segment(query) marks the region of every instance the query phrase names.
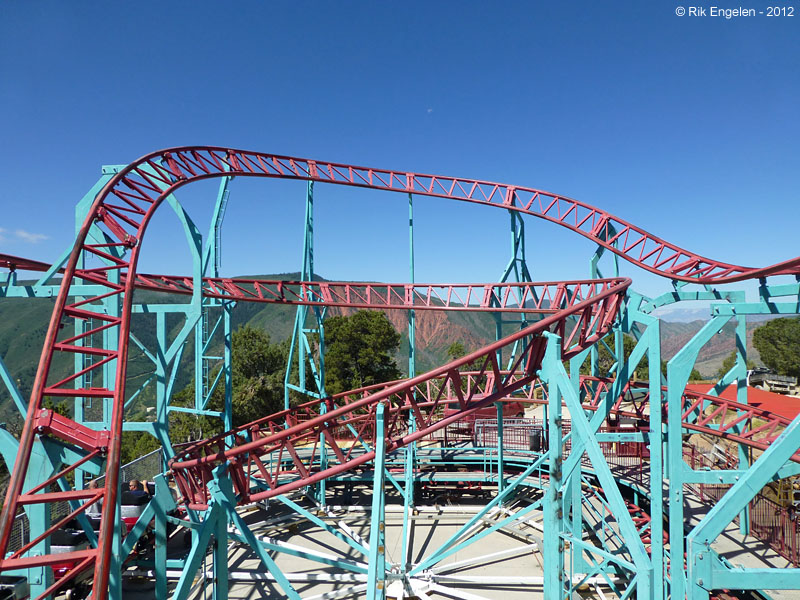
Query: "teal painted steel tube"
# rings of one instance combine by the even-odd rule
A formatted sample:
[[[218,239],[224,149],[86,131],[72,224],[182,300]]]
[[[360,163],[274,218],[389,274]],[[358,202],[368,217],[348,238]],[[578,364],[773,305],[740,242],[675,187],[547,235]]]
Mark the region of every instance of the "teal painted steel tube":
[[[408,445],[405,450],[404,473],[404,485],[402,492],[404,503],[401,555],[401,569],[404,574],[410,563],[411,546],[410,541],[411,523],[409,517],[415,503],[414,492],[415,487],[416,457],[417,441]],[[408,327],[409,349],[408,362],[409,378],[416,377],[415,309],[410,309],[408,313]],[[413,195],[409,193],[409,260],[410,282],[415,283],[414,225],[413,212]],[[413,413],[409,413],[408,426],[408,433],[412,434],[416,428],[416,420]],[[416,389],[413,394],[416,398]]]
[[[663,600],[666,596],[666,581],[664,551],[664,534],[663,471],[663,435],[662,412],[660,332],[660,325],[658,320],[650,318],[646,333],[648,347],[649,391],[651,400],[650,421],[650,470],[651,560],[653,565],[654,581],[652,592],[654,600]]]
[[[698,354],[703,345],[725,325],[730,317],[714,317],[667,363],[667,466],[669,482],[669,511],[670,561],[672,565],[682,565],[684,561],[684,494],[683,489],[685,468],[682,452],[682,397]],[[687,592],[685,570],[672,568],[670,579],[671,598],[684,598]]]
[[[541,377],[548,387],[548,462],[549,484],[546,489],[543,504],[543,539],[544,597],[562,600],[567,597],[564,576],[564,546],[562,537],[564,524],[562,480],[563,448],[562,408],[561,403],[561,389],[557,381],[558,373],[553,366],[561,360],[561,339],[553,334],[547,336],[548,340],[545,357],[542,364]]]
[[[623,499],[603,454],[593,434],[592,429],[580,405],[580,400],[572,386],[561,362],[560,340],[557,336],[549,335],[547,351],[543,365],[543,374],[551,388],[550,400],[551,420],[550,426],[559,429],[561,421],[553,416],[553,412],[560,409],[562,396],[570,412],[573,435],[581,439],[602,489],[617,522],[624,541],[637,569],[637,594],[649,599],[653,583],[652,565],[634,523],[628,513]],[[563,553],[555,552],[560,549],[551,542],[553,538],[563,535],[565,517],[560,495],[562,480],[561,461],[554,460],[551,453],[551,481],[548,489],[549,497],[545,502],[545,525],[551,528],[550,534],[545,528],[545,546],[549,551],[544,556],[550,560],[550,567],[545,563],[545,581],[547,582],[547,573],[557,565],[563,570]],[[556,581],[554,576],[549,585],[564,585],[564,581]],[[551,443],[562,443],[560,439],[555,440],[551,431]],[[559,586],[560,594],[565,589]]]
[[[155,562],[154,566],[155,576],[155,598],[167,598],[167,577],[166,573],[168,556],[167,551],[168,534],[167,529],[167,513],[176,507],[169,487],[164,476],[160,474],[155,477],[156,494],[153,500],[155,504]]]
[[[212,594],[213,600],[228,600],[229,585],[228,548],[228,521],[242,523],[236,519],[239,515],[235,511],[235,501],[226,507],[227,511],[221,512],[216,520],[214,530],[214,537],[212,541],[212,559],[213,571]],[[233,516],[227,513],[233,509]]]
[[[281,502],[331,535],[342,541],[361,554],[368,556],[369,550],[366,544],[361,540],[345,534],[338,530],[331,527],[323,520],[311,512],[307,510],[285,496],[279,495],[274,498]]]
[[[505,467],[504,462],[504,445],[503,426],[504,422],[503,415],[503,405],[500,401],[495,403],[497,419],[497,478],[498,494],[502,493],[505,487],[504,472]]]
[[[272,552],[280,553],[312,561],[341,570],[345,570],[361,574],[366,574],[368,569],[367,563],[344,559],[342,560],[333,559],[315,552],[307,552],[299,549],[299,547],[288,544],[281,543],[277,540],[264,536],[259,536],[258,540],[265,550]],[[229,532],[229,538],[244,544],[248,543],[241,534]]]
[[[441,560],[449,549],[472,530],[487,514],[512,496],[532,473],[541,468],[549,456],[549,451],[543,453],[506,487],[504,491],[493,498],[487,505],[471,518],[441,545],[424,560],[410,570],[409,575],[416,575]]]
[[[289,600],[300,600],[300,596],[294,588],[252,531],[250,527],[236,511],[237,504],[232,485],[228,476],[223,470],[224,465],[215,469],[214,478],[208,485],[213,500],[217,502],[222,509],[218,517],[218,522],[212,524],[213,531],[218,532],[230,522],[237,530],[239,534],[253,551],[267,570],[275,579]]]
[[[410,537],[412,524],[410,518],[410,514],[416,504],[415,491],[416,480],[415,476],[416,468],[416,442],[413,442],[406,447],[405,452],[404,470],[405,478],[403,490],[403,497],[404,503],[401,557],[400,561],[401,565],[401,572],[405,574],[411,563],[412,546]],[[413,433],[416,429],[416,418],[412,411],[409,415],[409,423],[408,428],[409,434]]]
[[[369,556],[367,600],[381,600],[386,597],[385,526],[384,504],[385,500],[384,490],[385,480],[384,476],[385,468],[385,434],[384,419],[385,403],[380,403],[376,409],[375,432],[375,443],[374,478],[372,494],[372,502],[369,549]]]
[[[0,377],[5,385],[8,392],[21,415],[24,419],[27,409],[27,405],[22,396],[22,394],[12,376],[1,357],[0,358]]]
[[[736,372],[737,390],[737,402],[744,405],[748,404],[747,381],[747,343],[746,318],[743,314],[736,317],[737,322],[735,331],[736,347],[736,362],[734,368]],[[738,444],[738,465],[740,469],[748,469],[750,465],[750,448],[743,444]],[[740,534],[748,535],[750,531],[750,517],[748,508],[746,505],[739,515]],[[742,430],[738,424],[736,428],[737,433]]]

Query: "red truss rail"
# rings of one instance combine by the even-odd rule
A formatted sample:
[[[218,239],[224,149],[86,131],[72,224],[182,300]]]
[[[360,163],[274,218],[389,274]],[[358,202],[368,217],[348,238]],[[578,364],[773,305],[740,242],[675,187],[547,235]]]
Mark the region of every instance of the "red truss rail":
[[[173,189],[191,180],[228,175],[245,175],[314,181],[454,199],[518,211],[562,225],[600,244],[638,266],[671,279],[704,283],[723,283],[772,275],[800,273],[800,257],[761,269],[738,266],[709,259],[682,249],[604,211],[573,199],[537,189],[463,178],[422,174],[366,167],[218,147],[184,147],[155,152],[134,163],[116,177],[120,185],[115,186],[113,200],[124,204],[107,204],[109,226],[116,226],[121,234],[126,228],[114,218],[135,223],[141,200],[150,200],[155,181],[169,179]],[[149,175],[143,170],[147,166],[156,175]]]
[[[746,445],[763,451],[779,437],[791,419],[757,407],[685,389],[682,398],[682,427],[689,431],[710,435]],[[648,382],[628,382],[609,406],[609,414],[616,416],[624,416],[648,422],[650,401],[649,386]],[[585,410],[596,411],[613,384],[613,379],[599,377],[581,376],[579,393]],[[451,402],[458,397],[451,380],[443,377],[428,379],[423,386],[417,386],[416,393],[422,403],[436,397],[443,397],[445,402]],[[460,383],[465,392],[478,396],[491,393],[491,382],[475,372],[462,372]],[[524,386],[505,399],[534,404],[547,404],[547,388],[540,386]],[[397,382],[372,386],[358,392],[364,394],[378,392]],[[513,373],[503,370],[500,375],[508,380],[510,385],[523,375],[519,372]],[[346,397],[339,402],[352,402],[358,398],[351,393],[340,395]],[[661,404],[664,422],[666,420],[666,402],[662,399]],[[800,463],[800,448],[791,459]],[[661,390],[666,395],[666,386]]]
[[[338,406],[333,398],[326,399],[326,413],[320,414],[320,401],[312,401],[290,410],[280,412],[230,432],[185,448],[170,462],[174,477],[190,508],[205,508],[209,500],[207,484],[213,477],[213,471],[218,465],[226,464],[240,502],[245,505],[299,488],[368,463],[375,457],[374,448],[359,444],[341,443],[334,434],[337,429],[348,427],[356,431],[359,439],[364,440],[373,423],[378,405],[384,401],[390,403],[385,449],[391,451],[424,437],[528,385],[536,379],[546,345],[545,331],[556,332],[562,337],[565,357],[571,356],[599,340],[607,333],[614,322],[630,280],[617,278],[585,299],[474,353],[425,374],[356,399],[348,398],[344,405]],[[498,362],[498,353],[510,348],[520,341],[523,348],[510,374],[502,374]],[[476,361],[483,365],[478,377],[484,385],[465,386],[461,371]],[[328,453],[328,468],[320,471],[317,466],[320,436],[324,437]],[[460,412],[444,418],[442,413],[449,402],[459,402]],[[410,412],[415,416],[417,430],[409,435],[405,416]],[[439,382],[439,393],[432,393],[427,383]],[[253,490],[254,478],[264,489]]]
[[[760,408],[719,397],[684,389],[682,396],[682,427],[688,430],[720,437],[758,449],[764,450],[772,444],[789,424],[791,419]],[[650,402],[648,383],[631,383],[626,387],[623,395],[614,402],[613,410],[633,410],[639,418],[646,419],[647,415],[643,410]],[[586,402],[587,407],[597,406],[602,394],[611,383],[607,380],[584,378],[582,382],[582,389],[587,391]],[[663,416],[666,423],[666,402],[661,401]],[[791,459],[800,463],[800,448]],[[594,395],[590,394],[593,382],[596,387]],[[666,386],[661,392],[666,395]],[[628,402],[632,408],[624,407]],[[634,398],[633,391],[639,392]]]
[[[0,267],[9,269],[11,271],[21,270],[24,271],[36,271],[41,272],[46,271],[50,268],[49,264],[31,259],[23,258],[5,254],[0,254]]]
[[[386,308],[393,290],[407,290],[401,298],[395,293],[394,307],[420,306],[425,301],[429,308],[469,309],[473,298],[480,298],[486,309],[493,306],[513,310],[510,298],[515,297],[518,306],[527,305],[524,311],[548,313],[551,328],[564,336],[566,345],[579,343],[583,346],[604,336],[615,317],[630,280],[616,279],[583,281],[567,283],[539,283],[507,286],[485,285],[433,285],[427,287],[448,290],[448,295],[442,298],[433,293],[421,294],[418,290],[426,286],[357,285],[332,283],[314,284],[248,281],[248,286],[263,285],[262,290],[281,290],[268,301],[292,304],[308,304],[301,294],[314,290],[335,305]],[[80,508],[70,514],[71,518],[105,495],[107,491],[39,493],[46,487],[90,459],[106,453],[112,442],[108,431],[98,432],[84,428],[67,418],[40,408],[32,425],[38,434],[58,438],[88,452],[87,456],[67,467],[41,485],[17,496],[16,505],[69,500],[85,500]],[[163,291],[191,292],[190,282],[184,278],[169,278],[157,276],[141,276],[136,281],[135,286]],[[45,395],[80,396],[108,396],[111,392],[104,388],[79,389],[63,387],[94,366],[45,388]],[[72,318],[95,319],[101,323],[92,330],[97,332],[119,323],[119,319],[90,311],[86,301],[65,308],[64,313]],[[30,562],[22,553],[64,525],[65,520],[61,520],[20,551],[0,562],[0,569],[14,569]],[[58,340],[56,348],[91,353],[101,357],[103,365],[117,355],[112,351],[79,346],[80,335]],[[496,355],[491,351],[491,360],[486,363],[484,378],[494,380],[499,372]],[[102,285],[112,285],[104,274],[81,271],[82,279]],[[349,420],[363,429],[374,415],[374,409]],[[78,566],[85,571],[98,557],[99,550],[91,550]],[[230,287],[229,299],[253,300],[252,294],[243,294],[240,287]],[[536,361],[535,353],[544,348],[537,343],[530,342],[529,360]],[[42,556],[37,564],[47,565],[52,557]],[[289,447],[288,452],[297,462],[301,460]],[[514,381],[514,388],[525,383]],[[506,385],[504,394],[512,389]],[[525,336],[516,335],[514,341]],[[31,262],[36,268],[41,263]]]
[[[397,309],[415,309],[554,313],[563,308],[571,306],[590,296],[597,285],[597,280],[558,282],[484,284],[397,284],[275,281],[246,279],[203,278],[203,296],[252,302],[283,303],[336,307]],[[191,294],[193,289],[192,278],[149,275],[138,275],[136,282],[137,287],[167,292]]]
[[[607,284],[600,280],[584,280],[564,282],[483,283],[413,283],[392,284],[361,282],[312,282],[234,278],[202,278],[202,296],[237,301],[352,308],[485,311],[535,313],[554,313],[561,308],[568,307],[590,296],[595,288]],[[162,292],[189,295],[194,291],[193,277],[168,275],[136,274],[135,288]],[[16,257],[0,253],[0,267],[33,271],[46,271],[51,265],[38,261]],[[108,279],[103,273],[83,271],[83,280],[108,285]],[[127,277],[123,274],[120,280],[124,283]]]
[[[94,599],[104,600],[107,594],[108,574],[119,478],[118,473],[133,293],[142,238],[155,211],[167,196],[189,182],[224,176],[251,176],[314,181],[454,199],[518,211],[560,224],[590,239],[647,270],[673,279],[703,283],[723,283],[771,275],[800,273],[800,257],[770,267],[753,269],[710,260],[683,250],[605,212],[582,203],[540,190],[472,180],[376,169],[218,147],[179,147],[151,153],[122,169],[101,189],[76,237],[75,245],[66,263],[32,390],[28,412],[0,518],[0,556],[4,556],[21,496],[36,435],[35,418],[45,398],[88,396],[113,398],[108,447],[106,484],[101,496],[104,508],[98,538],[98,548],[85,559],[94,564]],[[92,389],[74,389],[75,375],[58,382],[50,381],[50,368],[56,354],[89,357],[94,361],[86,373],[110,363],[115,367],[114,379]],[[91,280],[101,287],[96,296],[70,300],[69,290],[77,281]],[[117,336],[117,349],[108,351],[92,348],[92,338],[101,331]],[[84,332],[68,337],[64,319],[82,319],[89,325]],[[121,308],[120,316],[106,315],[103,302],[116,300]],[[89,230],[94,225],[100,229],[106,243],[87,242]],[[77,267],[81,257],[98,266]],[[15,568],[6,560],[0,560],[0,570]]]

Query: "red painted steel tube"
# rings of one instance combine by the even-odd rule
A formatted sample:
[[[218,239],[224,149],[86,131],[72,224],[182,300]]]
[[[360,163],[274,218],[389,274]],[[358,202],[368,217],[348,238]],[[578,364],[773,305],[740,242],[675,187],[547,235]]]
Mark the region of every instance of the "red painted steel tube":
[[[276,178],[295,179],[385,190],[466,201],[515,211],[544,219],[571,229],[646,270],[672,279],[702,283],[725,283],[779,274],[800,274],[800,257],[762,268],[743,267],[708,259],[669,243],[625,221],[592,206],[563,196],[532,188],[477,180],[371,168],[272,154],[209,146],[173,148],[152,153],[140,159],[114,177],[119,182],[126,181],[129,175],[146,164],[154,168],[159,161],[166,162],[168,171],[178,180],[171,189],[175,189],[189,181],[228,175],[246,175]],[[136,193],[121,193],[118,197],[129,200],[136,197]],[[622,244],[622,248],[615,248],[614,242]]]
[[[510,312],[551,314],[557,311],[555,307],[563,300],[574,302],[586,296],[585,290],[597,285],[598,280],[581,280],[553,282],[493,283],[399,283],[291,281],[237,278],[203,278],[203,296],[221,299],[252,302],[351,308],[437,310]],[[134,285],[138,289],[190,295],[194,292],[193,278],[186,276],[138,274]],[[17,268],[38,271],[45,271],[51,267],[46,263],[0,254],[0,267]],[[82,278],[103,285],[109,284],[105,275],[82,271]],[[91,312],[69,309],[70,316],[96,318]]]

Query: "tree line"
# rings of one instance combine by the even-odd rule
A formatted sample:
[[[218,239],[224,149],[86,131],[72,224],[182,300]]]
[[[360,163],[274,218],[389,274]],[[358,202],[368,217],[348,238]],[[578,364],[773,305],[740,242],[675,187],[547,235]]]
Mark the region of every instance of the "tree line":
[[[335,316],[325,321],[325,391],[329,395],[400,378],[401,372],[392,356],[402,339],[383,312],[361,310],[349,316]],[[245,324],[232,333],[232,420],[235,428],[284,409],[284,378],[290,349],[289,340],[274,344],[267,332]],[[223,432],[222,421],[217,418],[172,410],[169,416],[169,433],[172,443],[180,443],[208,438]],[[123,464],[158,448],[160,443],[149,434],[138,432],[124,432],[123,437]],[[193,407],[195,399],[195,381],[191,381],[188,385],[173,395],[170,402],[173,407]],[[220,381],[207,405],[207,410],[220,411],[224,408],[224,383]],[[292,405],[309,400],[294,393],[290,396]],[[218,372],[212,372],[211,379],[215,378]],[[314,339],[311,344],[319,345]]]

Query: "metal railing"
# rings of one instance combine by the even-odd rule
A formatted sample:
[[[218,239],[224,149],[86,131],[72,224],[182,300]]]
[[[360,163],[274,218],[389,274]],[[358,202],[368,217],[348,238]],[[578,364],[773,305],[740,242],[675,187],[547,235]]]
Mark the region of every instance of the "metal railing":
[[[780,555],[789,561],[796,567],[800,567],[800,520],[793,507],[786,507],[759,492],[748,504],[748,511],[751,534],[764,542]],[[736,468],[738,463],[736,457],[726,450],[722,457],[717,449],[706,453],[693,444],[684,444],[684,461],[693,469],[716,468]],[[689,484],[703,503],[714,504],[720,500],[731,486],[727,484]],[[738,524],[738,515],[734,520]]]

